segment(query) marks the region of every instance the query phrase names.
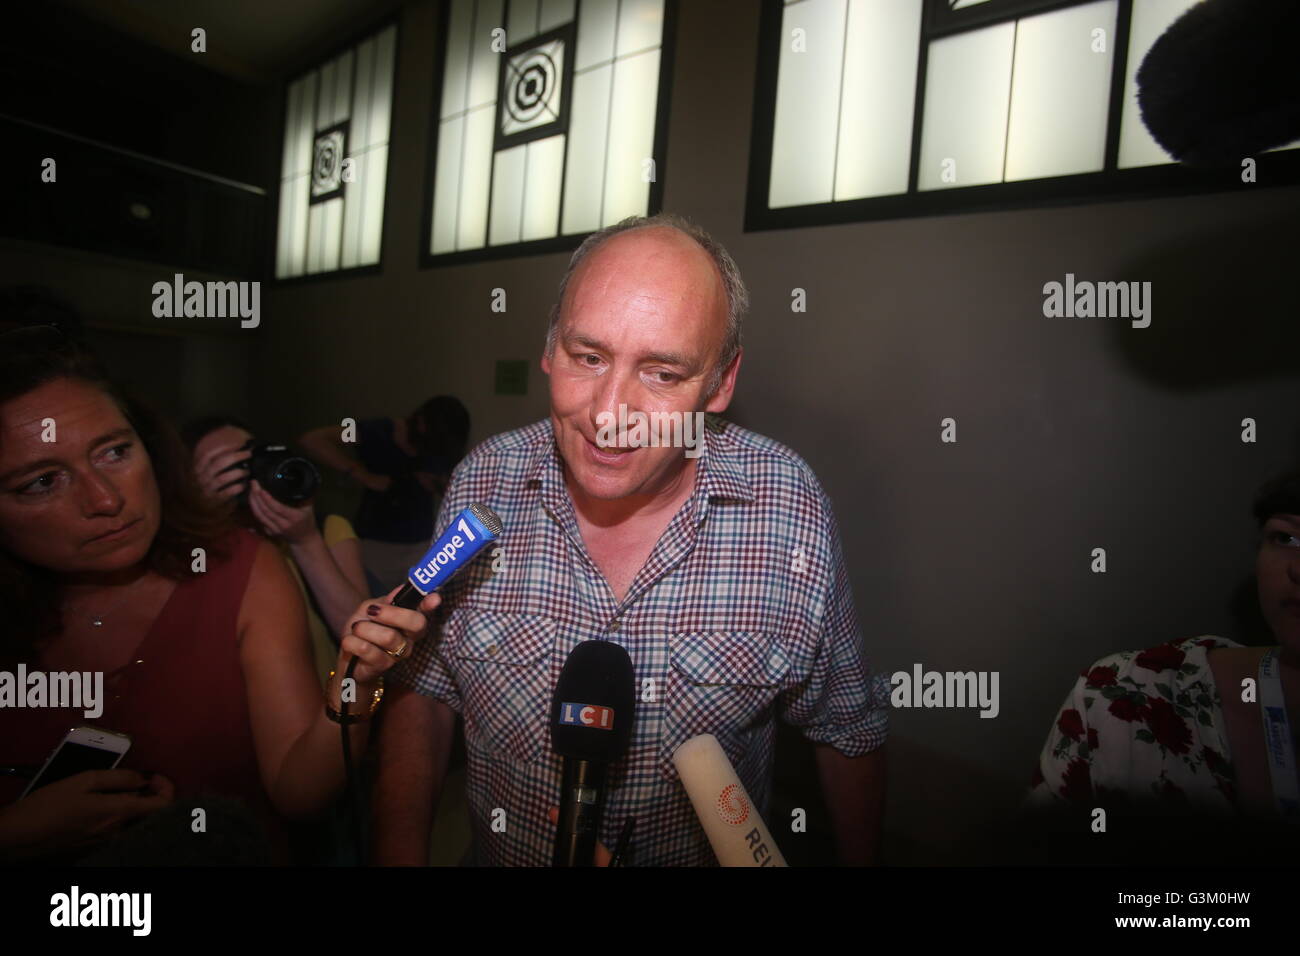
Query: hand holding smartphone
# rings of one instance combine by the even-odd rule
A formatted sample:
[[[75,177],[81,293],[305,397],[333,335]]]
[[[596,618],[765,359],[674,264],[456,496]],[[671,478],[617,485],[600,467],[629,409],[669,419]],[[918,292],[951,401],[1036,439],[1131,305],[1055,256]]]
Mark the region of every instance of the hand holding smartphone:
[[[114,767],[129,746],[129,738],[107,731],[86,727],[74,729],[56,749],[20,800],[0,810],[0,859],[14,861],[45,856],[58,852],[90,848],[128,823],[168,806],[173,801],[174,789],[169,780],[157,774],[150,775]],[[86,769],[86,763],[107,765],[107,769]]]
[[[21,799],[39,788],[88,770],[103,770],[115,768],[130,747],[131,740],[128,735],[83,725],[70,730],[23,792]]]

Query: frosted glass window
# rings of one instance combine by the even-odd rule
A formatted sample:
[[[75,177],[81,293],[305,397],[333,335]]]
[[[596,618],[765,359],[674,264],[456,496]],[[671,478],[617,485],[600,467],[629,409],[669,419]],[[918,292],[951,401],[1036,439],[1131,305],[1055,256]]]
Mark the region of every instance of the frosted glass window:
[[[397,27],[391,25],[291,83],[286,94],[286,118],[279,200],[275,278],[287,278],[378,264],[382,234]]]
[[[553,237],[559,210],[559,204],[564,162],[565,137],[561,135],[532,142],[527,145],[525,185],[521,218],[521,242]]]
[[[1173,159],[1151,136],[1142,121],[1137,100],[1136,75],[1146,55],[1155,42],[1184,12],[1192,7],[1199,0],[1142,0],[1134,3],[1130,28],[1124,102],[1121,124],[1118,166],[1126,168],[1172,163]]]
[[[431,228],[425,251],[435,256],[558,238],[593,231],[629,215],[649,213],[651,190],[661,159],[655,155],[665,6],[660,0],[451,0],[446,27],[447,46],[434,162]],[[491,51],[492,30],[503,26],[507,29],[506,50]]]
[[[663,29],[663,0],[621,0],[617,28],[616,55],[624,56],[659,47]]]
[[[659,50],[653,50],[616,61],[605,178],[605,191],[602,218],[611,224],[629,216],[643,214],[648,204],[651,169],[648,162],[653,159],[653,132],[659,70]]]
[[[494,157],[489,244],[498,245],[554,236],[563,156],[563,137],[553,137],[498,152]]]
[[[507,28],[507,41],[511,46],[537,35],[539,31],[537,22],[539,11],[539,0],[513,0],[510,4],[509,16]]]
[[[492,30],[504,27],[503,0],[472,0],[476,10],[473,31],[468,39],[470,48],[469,61],[468,90],[466,108],[471,108],[496,103],[501,57],[499,51],[493,48]]]
[[[999,204],[1000,193],[1012,204],[1161,191],[1167,186],[1202,188],[1183,174],[1129,175],[1128,168],[1174,163],[1143,126],[1136,98],[1136,74],[1153,43],[1198,0],[855,0],[759,0],[764,6],[756,108],[767,116],[754,127],[745,227],[761,229],[924,214]],[[622,42],[623,25],[615,18],[611,27],[617,41],[601,33],[600,46]],[[587,199],[574,199],[584,216],[592,216]],[[1128,50],[1114,48],[1120,33],[1127,35]],[[1126,66],[1116,76],[1117,56]]]
[[[606,147],[608,136],[609,101],[613,74],[613,64],[575,76],[573,91],[573,122],[570,128],[570,144],[565,179],[562,231],[566,234],[594,231],[601,228]]]
[[[770,208],[831,201],[833,192],[847,6],[847,0],[804,0],[783,10],[781,57],[776,102],[772,171],[768,199]]]
[[[929,50],[918,184],[920,189],[941,189],[1002,181],[1011,75],[1016,23],[1005,23],[933,41]]]
[[[470,39],[474,32],[475,4],[470,0],[455,0],[450,5],[447,26],[440,119],[463,113],[467,106],[467,98],[469,67],[472,51]]]
[[[489,242],[494,245],[516,243],[520,240],[522,207],[527,144],[498,152],[494,159]]]
[[[363,141],[365,149],[388,145],[390,137],[391,115],[396,49],[396,32],[395,28],[380,35],[375,41],[374,62],[370,78],[370,100],[371,108],[368,113],[368,134]]]
[[[1021,19],[1017,28],[1004,179],[1010,181],[1100,171],[1104,166],[1113,55],[1112,46],[1118,6],[1116,0],[1099,2]]]
[[[464,117],[456,117],[440,124],[436,161],[437,180],[434,195],[434,208],[431,252],[439,254],[455,251],[457,244],[457,224],[460,194],[461,160],[465,121]]]
[[[342,200],[336,199],[315,207],[323,212],[320,233],[321,259],[319,271],[333,271],[339,268],[342,232]]]
[[[362,226],[359,231],[358,265],[378,262],[380,257],[380,246],[382,238],[382,216],[385,193],[389,148],[387,144],[371,146],[362,157],[361,180],[364,198],[359,211]]]
[[[538,32],[547,32],[572,20],[574,16],[576,0],[542,0],[539,15]]]
[[[619,4],[618,0],[583,0],[582,7],[583,28],[579,32],[575,57],[575,71],[581,71],[611,60],[614,55],[614,51]]]
[[[922,0],[853,0],[849,6],[844,52],[845,60],[838,124],[838,142],[835,164],[834,197],[836,201],[906,192],[908,186]]]
[[[486,242],[488,219],[488,204],[490,197],[490,171],[492,164],[493,133],[495,126],[495,113],[491,107],[468,113],[462,150],[462,164],[457,245],[458,249],[482,247]]]

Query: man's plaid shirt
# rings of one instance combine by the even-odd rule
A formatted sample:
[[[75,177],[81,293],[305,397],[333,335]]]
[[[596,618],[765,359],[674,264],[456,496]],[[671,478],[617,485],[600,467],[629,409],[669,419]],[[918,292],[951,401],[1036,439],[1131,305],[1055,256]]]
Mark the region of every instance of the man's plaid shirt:
[[[775,441],[710,416],[692,495],[670,523],[620,604],[587,552],[578,527],[549,420],[496,436],[476,448],[457,468],[437,519],[440,530],[471,503],[484,503],[500,514],[504,527],[498,550],[476,561],[447,587],[428,638],[391,678],[444,702],[463,715],[468,756],[468,795],[478,862],[493,865],[549,865],[555,837],[546,810],[559,804],[561,761],[549,747],[549,710],[560,671],[571,650],[582,640],[612,640],[624,646],[632,659],[637,685],[635,724],[628,754],[610,768],[600,839],[611,847],[625,818],[636,817],[629,865],[716,865],[716,861],[673,766],[671,754],[687,738],[707,732],[717,737],[761,815],[769,810],[776,714],[850,757],[867,754],[886,740],[889,699],[888,678],[869,674],[830,502],[805,461]],[[779,841],[782,821],[769,821]]]

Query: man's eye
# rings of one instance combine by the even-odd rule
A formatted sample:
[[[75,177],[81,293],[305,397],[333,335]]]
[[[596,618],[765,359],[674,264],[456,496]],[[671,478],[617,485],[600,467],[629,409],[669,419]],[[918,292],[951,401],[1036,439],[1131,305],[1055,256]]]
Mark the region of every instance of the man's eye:
[[[672,384],[678,381],[680,377],[672,373],[660,371],[653,373],[657,382],[665,385]]]
[[[1290,547],[1295,547],[1300,546],[1300,537],[1284,531],[1273,531],[1268,536],[1269,542]]]

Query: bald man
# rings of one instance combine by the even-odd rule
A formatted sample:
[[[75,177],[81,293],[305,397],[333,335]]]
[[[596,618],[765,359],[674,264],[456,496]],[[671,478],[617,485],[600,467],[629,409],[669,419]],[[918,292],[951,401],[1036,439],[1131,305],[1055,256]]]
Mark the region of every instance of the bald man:
[[[769,811],[776,716],[798,726],[812,742],[842,862],[872,863],[880,837],[889,685],[868,670],[830,502],[807,464],[789,448],[716,417],[731,401],[741,360],[740,330],[748,296],[732,257],[703,231],[676,216],[630,219],[591,235],[573,255],[552,311],[542,366],[550,382],[550,419],[494,437],[476,448],[457,469],[443,504],[438,529],[471,503],[482,502],[501,514],[505,530],[497,562],[479,561],[446,588],[428,641],[393,672],[383,717],[373,814],[375,863],[423,865],[458,711],[464,718],[474,862],[483,865],[550,865],[556,833],[547,810],[559,803],[561,762],[549,746],[549,707],[561,666],[576,644],[591,639],[620,643],[632,658],[637,684],[635,724],[628,753],[610,768],[600,839],[611,846],[626,818],[636,817],[631,865],[713,865],[716,861],[670,758],[682,741],[702,733],[716,736],[762,815]],[[784,821],[769,821],[777,841],[785,831]]]

